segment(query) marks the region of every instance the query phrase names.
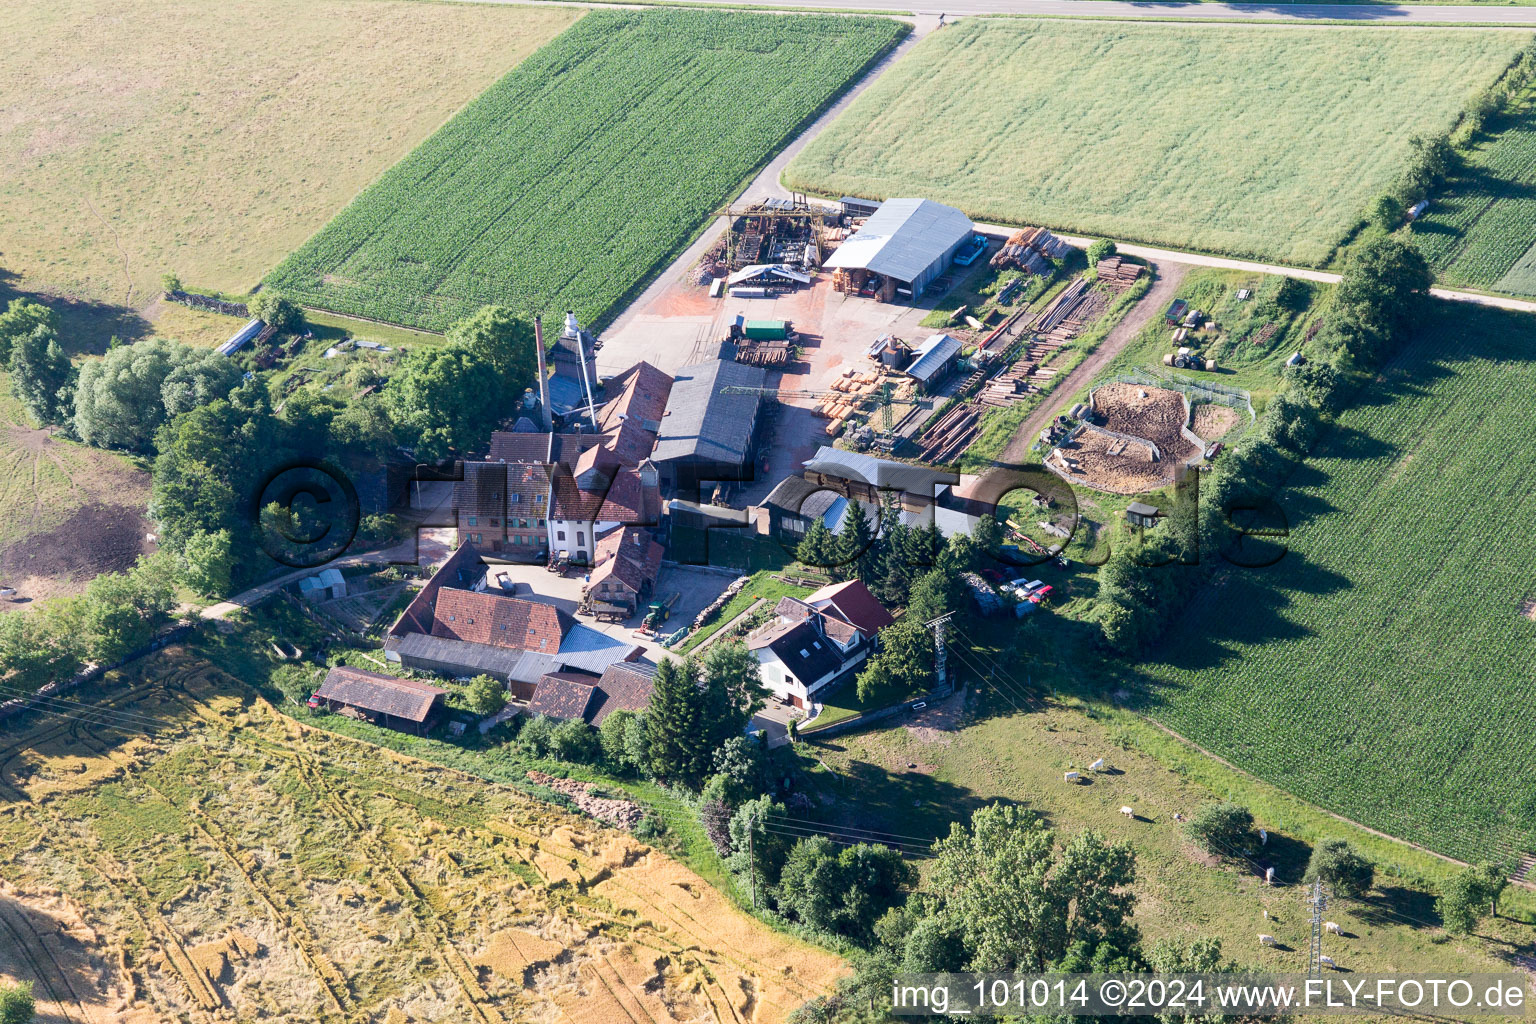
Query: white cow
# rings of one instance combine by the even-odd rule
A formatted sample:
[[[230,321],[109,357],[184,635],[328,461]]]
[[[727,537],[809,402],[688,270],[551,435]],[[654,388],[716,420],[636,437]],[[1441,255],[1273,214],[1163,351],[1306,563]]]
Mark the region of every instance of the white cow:
[[[1260,943],[1265,946],[1273,946],[1277,945],[1276,939],[1272,935],[1264,934],[1260,934],[1259,939]]]
[[[1094,761],[1088,766],[1091,771],[1102,771],[1105,767],[1105,761],[1102,757]]]
[[[1324,955],[1320,955],[1319,960],[1321,965],[1331,967],[1335,967],[1337,966],[1335,962],[1330,956]]]
[[[1069,771],[1064,774],[1064,781],[1070,783],[1075,783],[1079,781],[1081,777],[1079,772],[1075,771]]]
[[[1335,934],[1341,934],[1341,930],[1340,925],[1336,922],[1328,921],[1324,923],[1324,931]]]
[[[1272,867],[1267,867],[1265,874],[1265,879],[1266,885],[1274,886],[1275,881],[1275,869]]]
[[[1119,813],[1130,819],[1134,819],[1136,815],[1134,809],[1129,806],[1123,806],[1119,809]]]

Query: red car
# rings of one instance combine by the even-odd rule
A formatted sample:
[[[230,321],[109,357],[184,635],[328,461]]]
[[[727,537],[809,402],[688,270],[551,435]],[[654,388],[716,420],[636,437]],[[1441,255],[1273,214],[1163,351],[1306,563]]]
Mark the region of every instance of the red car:
[[[313,710],[319,710],[323,705],[323,700],[318,694],[314,694],[307,700],[307,706]]]

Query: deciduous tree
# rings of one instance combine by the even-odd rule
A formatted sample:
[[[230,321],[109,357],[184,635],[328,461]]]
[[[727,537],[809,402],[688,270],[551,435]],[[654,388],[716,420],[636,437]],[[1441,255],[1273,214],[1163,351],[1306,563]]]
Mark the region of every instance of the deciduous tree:
[[[29,333],[14,340],[9,362],[11,392],[40,426],[64,422],[73,407],[74,368],[60,345],[56,334],[49,326],[39,326]]]
[[[1305,878],[1309,882],[1320,880],[1330,885],[1335,891],[1352,898],[1358,898],[1370,890],[1374,880],[1374,865],[1351,846],[1346,840],[1339,838],[1328,838],[1318,842],[1312,852]]]

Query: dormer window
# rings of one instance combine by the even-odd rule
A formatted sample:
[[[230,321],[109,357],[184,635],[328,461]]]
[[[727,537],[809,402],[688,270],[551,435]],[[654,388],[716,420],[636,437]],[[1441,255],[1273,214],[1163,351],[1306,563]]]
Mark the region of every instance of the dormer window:
[[[804,659],[809,657],[809,651],[803,648],[799,652],[801,658]]]

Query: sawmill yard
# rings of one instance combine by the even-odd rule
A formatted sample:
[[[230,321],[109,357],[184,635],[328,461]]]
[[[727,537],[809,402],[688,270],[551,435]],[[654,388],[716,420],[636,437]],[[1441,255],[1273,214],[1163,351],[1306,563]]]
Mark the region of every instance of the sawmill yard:
[[[89,717],[40,717],[0,745],[0,839],[8,853],[0,896],[0,973],[36,977],[43,1019],[91,1024],[184,1020],[511,1022],[529,1020],[655,1021],[750,1020],[769,1024],[828,988],[845,967],[837,957],[768,930],[683,866],[631,838],[520,792],[295,724],[196,655],[172,648],[97,692],[103,708]]]
[[[1011,19],[969,19],[925,38],[789,164],[787,183],[829,195],[921,195],[959,207],[979,221],[1025,224],[1299,264],[1322,264],[1408,159],[1409,135],[1447,130],[1472,94],[1494,81],[1529,38],[1525,31],[1115,23],[1111,22]]]
[[[311,305],[440,331],[490,301],[546,311],[574,308],[583,323],[601,323],[691,241],[701,225],[818,111],[899,40],[907,26],[890,19],[769,15],[737,12],[590,12],[489,90],[367,190],[267,277],[270,284]]]

